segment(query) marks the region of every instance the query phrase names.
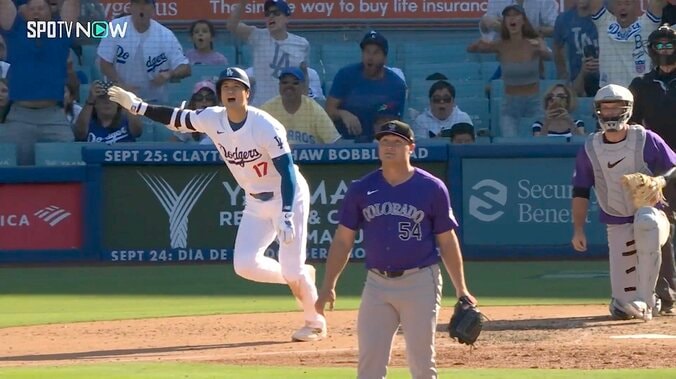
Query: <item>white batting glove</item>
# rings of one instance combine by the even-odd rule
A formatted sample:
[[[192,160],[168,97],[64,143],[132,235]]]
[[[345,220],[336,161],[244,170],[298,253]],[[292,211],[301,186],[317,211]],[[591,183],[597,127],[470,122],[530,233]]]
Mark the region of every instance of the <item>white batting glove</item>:
[[[126,109],[131,113],[137,115],[141,113],[143,103],[142,99],[141,99],[133,93],[125,90],[117,86],[113,86],[108,89],[108,93],[110,100],[119,104]]]
[[[277,226],[277,235],[280,243],[289,244],[294,240],[295,236],[295,227],[293,223],[294,212],[282,212],[278,221]]]

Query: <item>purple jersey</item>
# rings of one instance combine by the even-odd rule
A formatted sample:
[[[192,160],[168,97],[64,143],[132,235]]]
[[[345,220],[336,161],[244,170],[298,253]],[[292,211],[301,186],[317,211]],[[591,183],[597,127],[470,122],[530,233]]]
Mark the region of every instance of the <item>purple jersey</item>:
[[[395,271],[428,266],[439,261],[436,245],[435,235],[457,228],[458,224],[453,215],[448,192],[444,182],[422,169],[416,168],[413,176],[405,182],[393,187],[384,178],[381,170],[377,170],[354,182],[350,186],[342,203],[339,216],[340,224],[352,230],[363,229],[363,243],[366,253],[366,269],[378,269],[388,271]]]
[[[646,139],[643,151],[643,158],[647,166],[653,175],[659,175],[664,173],[676,165],[676,155],[660,136],[650,130],[646,130]],[[594,185],[595,179],[592,164],[583,145],[579,151],[576,158],[576,165],[572,183],[574,187],[590,189]],[[599,209],[600,222],[607,224],[623,224],[633,222],[633,217],[620,217],[612,216],[603,211],[603,209]]]

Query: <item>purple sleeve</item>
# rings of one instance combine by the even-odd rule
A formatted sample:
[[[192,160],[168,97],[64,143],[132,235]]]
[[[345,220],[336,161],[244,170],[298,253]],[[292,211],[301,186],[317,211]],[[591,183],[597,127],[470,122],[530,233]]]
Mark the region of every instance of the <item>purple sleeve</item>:
[[[435,234],[440,234],[452,229],[458,229],[458,224],[453,213],[450,202],[450,197],[446,186],[439,180],[435,181],[437,188],[435,187],[433,204],[431,217],[432,221],[432,232]]]
[[[572,183],[573,187],[583,188],[590,189],[594,184],[594,177],[593,168],[590,161],[585,149],[583,145],[578,152],[576,159],[575,166],[575,170],[573,174]]]
[[[362,213],[360,208],[358,199],[357,182],[354,182],[348,189],[344,198],[341,203],[341,207],[339,213],[339,224],[344,226],[352,230],[358,230],[362,222]]]
[[[676,155],[674,152],[659,135],[647,129],[647,132],[644,153],[644,159],[652,173],[655,175],[661,175],[676,165]]]

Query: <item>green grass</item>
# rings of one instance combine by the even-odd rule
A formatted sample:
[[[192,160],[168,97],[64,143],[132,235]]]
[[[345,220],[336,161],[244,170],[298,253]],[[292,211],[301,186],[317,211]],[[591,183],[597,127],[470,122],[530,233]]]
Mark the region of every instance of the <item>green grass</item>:
[[[307,378],[318,379],[338,379],[353,378],[356,372],[354,368],[243,367],[211,364],[191,364],[165,363],[163,364],[139,364],[87,365],[56,367],[16,368],[0,369],[0,374],[3,379],[35,379],[39,378],[62,379],[87,379],[104,377],[108,379],[128,379],[133,378],[156,379],[199,379],[216,378],[239,379],[262,378],[289,379]],[[581,378],[590,379],[633,379],[640,377],[655,379],[673,378],[676,373],[675,369],[637,370],[556,370],[526,369],[441,369],[439,374],[442,378],[465,379],[475,378],[496,379],[543,379]],[[407,369],[398,368],[389,370],[388,379],[396,379],[411,378]]]
[[[292,311],[297,309],[287,286],[255,283],[236,277],[231,265],[186,265],[182,266],[118,266],[27,268],[0,268],[0,327],[51,323],[211,314]],[[472,262],[466,263],[466,274],[469,287],[483,305],[583,304],[607,302],[609,297],[609,279],[605,277],[593,277],[580,279],[560,278],[543,279],[543,275],[570,271],[594,273],[607,271],[607,262],[586,261],[580,262]],[[365,275],[363,263],[350,264],[339,281],[337,309],[357,309]],[[454,294],[450,280],[445,276],[445,293],[444,306],[452,306]],[[317,265],[319,278],[323,277],[323,265]]]

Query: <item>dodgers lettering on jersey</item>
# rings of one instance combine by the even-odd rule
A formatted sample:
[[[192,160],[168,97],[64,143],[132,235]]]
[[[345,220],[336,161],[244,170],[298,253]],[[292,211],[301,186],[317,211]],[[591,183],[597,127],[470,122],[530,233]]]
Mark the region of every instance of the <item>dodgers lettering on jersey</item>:
[[[284,127],[275,119],[265,112],[249,105],[245,124],[239,129],[234,131],[228,121],[225,107],[210,107],[197,112],[190,112],[190,120],[195,129],[208,135],[214,143],[221,156],[239,185],[248,193],[272,192],[279,194],[281,186],[281,176],[274,166],[272,159],[291,152]]]
[[[427,266],[438,262],[439,258],[436,248],[436,235],[447,231],[458,226],[452,214],[448,192],[443,182],[426,171],[416,168],[412,177],[406,182],[393,187],[385,181],[380,169],[351,184],[342,203],[339,218],[340,224],[352,230],[363,229],[364,245],[366,252],[366,267],[386,270],[401,270]]]

